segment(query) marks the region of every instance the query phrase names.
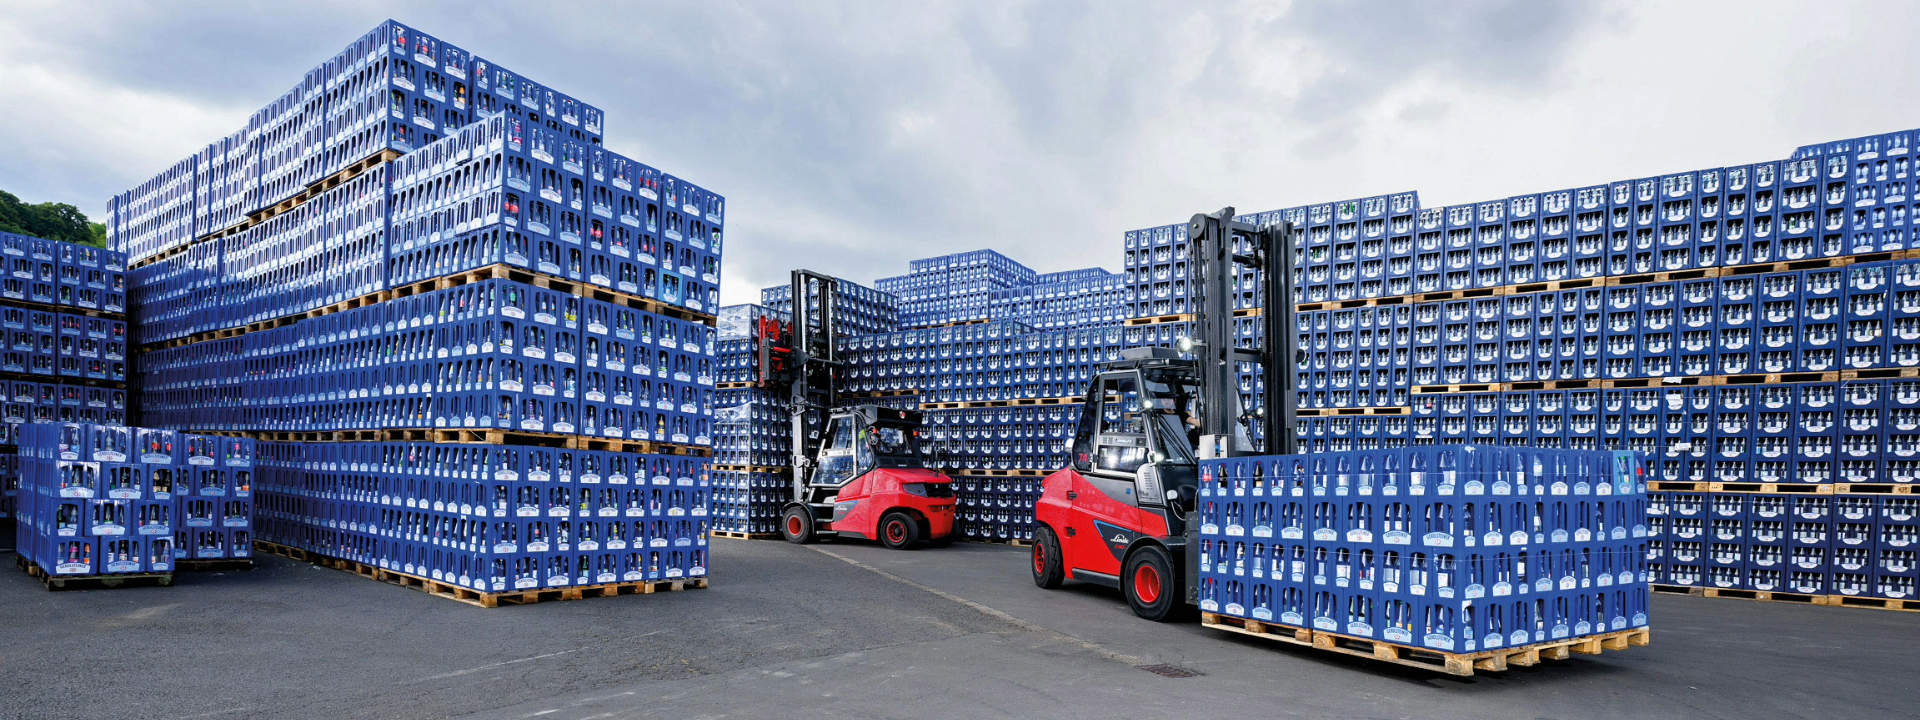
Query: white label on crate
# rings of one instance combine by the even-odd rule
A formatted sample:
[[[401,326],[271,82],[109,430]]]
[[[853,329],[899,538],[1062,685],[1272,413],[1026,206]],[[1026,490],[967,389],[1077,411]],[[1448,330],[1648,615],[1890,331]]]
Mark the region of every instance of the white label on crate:
[[[648,544],[652,547],[667,547],[669,542],[664,538],[652,538]]]
[[[556,393],[554,389],[551,385],[538,384],[533,387],[533,394],[544,396],[552,396]]]
[[[655,408],[663,410],[675,410],[675,405],[669,400],[660,400],[655,402]]]
[[[621,514],[618,508],[608,507],[601,507],[596,511],[596,515],[600,517],[617,517]]]
[[[611,550],[622,550],[627,548],[627,544],[624,540],[618,539],[609,539],[606,543],[606,549]]]
[[[522,392],[524,388],[523,384],[519,382],[511,380],[503,380],[498,383],[501,390],[509,392]]]
[[[604,402],[606,399],[604,393],[596,390],[589,390],[585,392],[584,399],[590,402]]]
[[[563,506],[549,508],[548,515],[552,517],[571,517],[571,507]]]
[[[577,361],[573,353],[561,351],[554,352],[554,359],[557,363],[564,364],[571,364]]]
[[[671,517],[679,517],[685,515],[685,510],[677,507],[668,508],[667,515]]]
[[[1313,539],[1317,541],[1336,541],[1338,538],[1337,532],[1331,529],[1321,528],[1313,531]]]
[[[523,355],[538,359],[546,359],[546,353],[544,349],[535,347],[527,347],[522,352]]]
[[[516,516],[521,517],[538,517],[540,514],[538,508],[532,507],[518,507],[515,512]]]
[[[626,367],[625,363],[619,360],[609,359],[606,363],[607,369],[614,371],[625,371]]]
[[[1347,542],[1368,543],[1372,542],[1373,538],[1373,534],[1369,531],[1364,529],[1352,529],[1347,532]]]
[[[644,517],[646,513],[644,508],[631,507],[625,509],[625,514],[630,517]]]
[[[556,421],[553,425],[553,432],[570,434],[574,432],[574,426],[570,423],[563,421]]]
[[[525,420],[520,423],[521,429],[526,430],[539,431],[544,430],[545,425],[542,421],[536,420]]]
[[[643,252],[637,252],[635,256],[640,262],[647,264],[657,264],[657,259],[651,253]]]
[[[1284,539],[1303,539],[1303,531],[1297,527],[1283,527],[1281,531],[1281,537]]]
[[[1453,538],[1450,534],[1441,532],[1432,532],[1423,535],[1423,544],[1428,546],[1441,547],[1451,547],[1454,545]]]

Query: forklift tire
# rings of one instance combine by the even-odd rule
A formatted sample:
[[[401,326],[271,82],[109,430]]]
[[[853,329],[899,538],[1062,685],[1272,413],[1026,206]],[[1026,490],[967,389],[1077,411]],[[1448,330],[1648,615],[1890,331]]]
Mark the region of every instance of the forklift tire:
[[[922,533],[918,522],[906,512],[894,511],[882,517],[879,527],[879,538],[886,547],[898,550],[912,549],[920,540]]]
[[[1165,550],[1156,545],[1145,545],[1127,557],[1121,577],[1121,590],[1131,608],[1139,617],[1157,622],[1168,621],[1183,602],[1179,578],[1174,574],[1172,562]]]
[[[1036,529],[1034,542],[1031,547],[1033,580],[1038,587],[1045,589],[1055,589],[1061,586],[1064,576],[1061,551],[1057,537],[1049,527],[1043,526]]]
[[[788,509],[784,514],[781,525],[781,535],[787,541],[798,544],[809,544],[815,539],[815,524],[810,509],[804,506],[796,506]]]

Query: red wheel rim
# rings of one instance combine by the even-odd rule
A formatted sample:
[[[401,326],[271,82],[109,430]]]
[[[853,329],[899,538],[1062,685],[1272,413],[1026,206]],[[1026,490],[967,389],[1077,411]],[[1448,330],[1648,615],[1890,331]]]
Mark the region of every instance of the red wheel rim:
[[[1043,548],[1040,544],[1035,544],[1032,549],[1033,568],[1036,575],[1046,575],[1045,554]]]
[[[906,536],[906,529],[904,523],[897,520],[888,523],[886,527],[886,534],[889,541],[895,544],[902,543]]]
[[[1142,604],[1151,605],[1155,603],[1161,594],[1161,577],[1152,565],[1142,564],[1136,570],[1133,581],[1134,592],[1137,598]]]
[[[787,520],[787,527],[789,535],[797,537],[802,534],[802,524],[799,517],[795,516],[790,516]]]

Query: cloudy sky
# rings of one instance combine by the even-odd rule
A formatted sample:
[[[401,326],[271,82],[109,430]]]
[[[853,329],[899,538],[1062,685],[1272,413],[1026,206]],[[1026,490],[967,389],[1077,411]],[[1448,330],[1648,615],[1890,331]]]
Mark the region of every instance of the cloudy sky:
[[[1428,207],[1783,156],[1798,145],[1920,126],[1914,103],[1920,66],[1920,2],[1550,2],[1545,0],[1298,2],[741,1],[598,3],[520,2],[0,2],[0,187],[30,201],[61,200],[100,216],[106,200],[228,132],[382,19],[392,17],[607,110],[607,146],[718,191],[730,199],[724,302],[749,301],[797,264],[863,281],[904,272],[908,259],[989,246],[1045,272],[1094,265],[1119,270],[1121,233],[1229,205],[1248,211],[1414,189]]]

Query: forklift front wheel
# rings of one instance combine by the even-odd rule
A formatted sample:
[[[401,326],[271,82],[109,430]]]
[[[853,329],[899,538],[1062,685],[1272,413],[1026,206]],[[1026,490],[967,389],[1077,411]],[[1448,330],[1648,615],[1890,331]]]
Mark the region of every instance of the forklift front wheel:
[[[1060,587],[1064,578],[1064,571],[1062,565],[1062,555],[1057,537],[1049,527],[1041,526],[1036,530],[1034,543],[1031,547],[1033,580],[1037,586],[1044,589],[1054,589]]]
[[[1155,545],[1148,545],[1139,548],[1129,555],[1121,573],[1122,591],[1132,609],[1139,617],[1158,622],[1168,621],[1182,602],[1179,580],[1174,576],[1172,563],[1166,551]]]
[[[788,508],[784,515],[781,526],[781,534],[785,540],[799,544],[806,544],[812,542],[815,538],[815,525],[810,509],[804,506],[796,506]]]

